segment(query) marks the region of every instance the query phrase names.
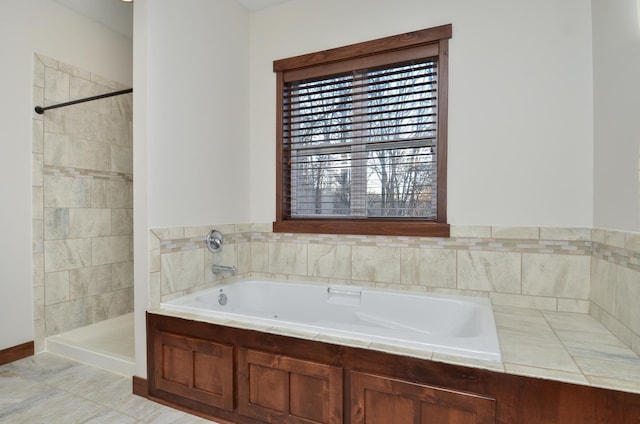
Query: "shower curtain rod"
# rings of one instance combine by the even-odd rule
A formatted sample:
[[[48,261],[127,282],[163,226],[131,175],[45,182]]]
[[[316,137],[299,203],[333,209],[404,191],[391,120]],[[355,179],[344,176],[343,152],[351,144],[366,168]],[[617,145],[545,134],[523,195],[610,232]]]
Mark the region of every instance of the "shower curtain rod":
[[[132,88],[127,89],[114,92],[85,98],[67,102],[57,104],[45,107],[37,106],[35,108],[35,112],[39,114],[43,114],[46,110],[63,107],[85,102],[116,96],[130,93],[134,92]]]

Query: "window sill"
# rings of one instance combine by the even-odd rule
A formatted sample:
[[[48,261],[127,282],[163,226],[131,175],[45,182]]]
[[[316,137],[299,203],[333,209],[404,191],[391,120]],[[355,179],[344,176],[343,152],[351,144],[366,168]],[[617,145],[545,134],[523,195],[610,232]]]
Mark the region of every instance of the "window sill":
[[[299,220],[293,220],[277,221],[273,223],[273,232],[280,233],[299,233],[332,234],[375,235],[400,236],[431,237],[443,237],[448,238],[450,235],[450,225],[431,221],[411,220],[413,221],[392,221],[380,219],[355,220],[301,219]]]

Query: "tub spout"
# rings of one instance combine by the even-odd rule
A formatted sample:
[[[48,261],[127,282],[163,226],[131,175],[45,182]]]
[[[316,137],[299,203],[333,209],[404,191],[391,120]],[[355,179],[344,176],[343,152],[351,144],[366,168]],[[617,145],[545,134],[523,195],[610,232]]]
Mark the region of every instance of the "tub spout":
[[[225,273],[226,272],[231,273],[232,277],[236,275],[236,266],[230,266],[218,265],[214,264],[211,268],[212,273],[216,275]]]

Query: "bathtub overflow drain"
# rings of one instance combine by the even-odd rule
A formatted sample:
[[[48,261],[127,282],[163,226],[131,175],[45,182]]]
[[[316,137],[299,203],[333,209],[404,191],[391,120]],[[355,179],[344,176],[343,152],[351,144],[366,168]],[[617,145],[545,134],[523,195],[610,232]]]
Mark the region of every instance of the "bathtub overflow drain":
[[[218,303],[223,306],[226,305],[228,299],[227,298],[226,294],[222,293],[220,293],[218,297]]]

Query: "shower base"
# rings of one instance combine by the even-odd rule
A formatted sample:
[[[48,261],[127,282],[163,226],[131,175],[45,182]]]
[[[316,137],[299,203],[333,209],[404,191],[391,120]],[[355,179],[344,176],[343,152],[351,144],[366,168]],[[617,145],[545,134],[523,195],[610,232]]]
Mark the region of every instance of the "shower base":
[[[46,338],[46,350],[63,356],[129,377],[134,375],[135,368],[134,349],[134,323],[133,312],[124,315]]]

